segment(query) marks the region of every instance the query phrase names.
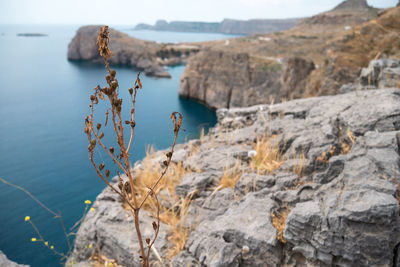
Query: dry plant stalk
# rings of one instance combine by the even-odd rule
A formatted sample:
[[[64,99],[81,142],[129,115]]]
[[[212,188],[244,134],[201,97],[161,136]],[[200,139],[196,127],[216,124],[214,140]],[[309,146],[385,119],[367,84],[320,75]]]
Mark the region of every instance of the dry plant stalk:
[[[99,51],[104,60],[107,71],[106,79],[108,86],[102,88],[99,86],[94,87],[94,93],[90,97],[90,115],[86,117],[84,130],[89,140],[88,152],[89,158],[98,176],[116,193],[124,200],[130,208],[133,219],[140,249],[140,255],[142,266],[146,267],[150,266],[149,258],[151,249],[158,235],[160,224],[160,206],[157,198],[156,189],[158,185],[166,173],[170,164],[176,142],[182,123],[182,115],[178,112],[173,112],[171,118],[174,125],[174,138],[170,152],[166,153],[166,160],[163,162],[164,168],[151,186],[147,187],[144,195],[138,198],[138,192],[143,188],[137,188],[131,169],[129,158],[129,153],[132,143],[135,126],[135,104],[137,91],[143,88],[138,73],[134,88],[129,88],[131,99],[132,108],[130,114],[130,120],[123,121],[121,113],[122,107],[122,98],[119,98],[119,86],[116,76],[116,71],[109,68],[108,58],[112,57],[112,52],[109,48],[108,26],[103,26],[97,39],[97,43],[99,47]],[[106,113],[105,126],[107,126],[109,111],[111,111],[111,120],[112,126],[117,138],[117,143],[119,147],[119,151],[105,145],[102,140],[104,133],[100,132],[102,125],[94,122],[94,106],[99,103],[99,99],[105,101],[108,99],[110,106]],[[152,222],[152,227],[154,231],[154,235],[152,239],[148,238],[144,241],[141,233],[139,217],[141,209],[149,199],[154,199],[157,209],[156,220]],[[101,147],[118,167],[117,172],[119,179],[118,189],[112,185],[109,180],[110,170],[105,168],[105,163],[97,164],[94,159],[94,152],[97,145]],[[124,122],[130,129],[130,134],[128,144],[125,143]],[[125,174],[129,181],[124,182],[120,174]]]

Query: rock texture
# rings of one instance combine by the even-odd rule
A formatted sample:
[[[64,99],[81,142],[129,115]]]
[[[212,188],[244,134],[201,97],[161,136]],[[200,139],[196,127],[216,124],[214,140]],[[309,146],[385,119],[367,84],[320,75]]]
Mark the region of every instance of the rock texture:
[[[315,68],[313,63],[298,57],[287,58],[278,61],[272,60],[262,60],[253,57],[248,53],[233,53],[228,51],[211,49],[202,51],[190,59],[181,78],[181,83],[179,91],[179,95],[184,98],[189,98],[197,100],[207,105],[212,108],[225,108],[250,106],[267,102],[272,97],[277,99],[302,96],[305,80],[308,76]]]
[[[12,261],[11,262],[1,250],[0,253],[0,267],[29,267],[29,265],[24,265],[18,264]]]
[[[197,46],[179,45],[163,45],[153,42],[140,40],[129,36],[116,30],[110,29],[110,49],[114,52],[114,56],[109,59],[109,63],[116,65],[124,65],[134,67],[145,72],[147,75],[159,77],[170,77],[170,74],[164,70],[163,65],[179,64],[185,61],[187,57],[194,53],[198,52],[199,48]],[[104,62],[98,52],[96,41],[101,26],[85,26],[80,28],[68,46],[68,60],[81,60],[95,62]]]
[[[271,105],[260,105],[247,108],[218,109],[218,123],[203,140],[195,140],[177,147],[173,159],[194,171],[185,176],[176,188],[176,193],[182,197],[193,195],[185,223],[192,230],[187,240],[185,249],[173,258],[172,266],[393,266],[399,262],[400,230],[400,89],[378,89],[380,90],[357,91],[345,94],[297,100]],[[82,262],[87,260],[91,252],[87,245],[94,244],[109,258],[117,259],[119,264],[126,266],[139,266],[137,259],[131,253],[138,250],[131,220],[115,195],[106,188],[94,204],[95,212],[89,213],[78,232],[72,259]],[[251,168],[253,145],[257,137],[269,135],[283,154],[284,161],[280,168],[270,173],[261,174]],[[219,182],[224,173],[238,168],[241,172],[234,188],[220,188]],[[157,250],[163,255],[168,247],[168,232],[163,224],[161,234],[156,243]],[[271,215],[287,214],[282,222],[282,239],[277,239],[276,223]],[[144,212],[144,220],[149,220]],[[193,145],[198,148],[193,152]]]
[[[243,21],[244,20],[225,19],[221,22],[197,22],[175,21],[168,22],[164,20],[158,20],[154,26],[147,24],[139,24],[135,26],[134,30],[149,30],[166,31],[189,32],[202,32],[213,33],[236,34],[250,34],[265,33],[276,32],[289,29],[295,26],[300,19],[255,19]]]

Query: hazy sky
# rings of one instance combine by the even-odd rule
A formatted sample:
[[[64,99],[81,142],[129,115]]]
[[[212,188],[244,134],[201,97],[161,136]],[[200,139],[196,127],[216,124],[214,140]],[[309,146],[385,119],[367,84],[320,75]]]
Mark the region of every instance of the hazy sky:
[[[108,24],[112,25],[121,24],[136,24],[140,22],[153,23],[158,19],[194,21],[220,21],[224,18],[244,19],[259,18],[283,18],[308,16],[331,9],[343,0],[195,0],[108,0],[0,0],[0,24]],[[394,7],[399,0],[368,0],[369,4],[378,7]]]

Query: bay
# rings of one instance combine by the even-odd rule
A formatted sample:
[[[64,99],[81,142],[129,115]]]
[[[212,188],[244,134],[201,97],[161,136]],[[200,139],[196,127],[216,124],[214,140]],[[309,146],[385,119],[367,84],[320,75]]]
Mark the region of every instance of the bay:
[[[88,141],[83,132],[84,118],[89,112],[89,97],[94,87],[98,84],[105,85],[106,71],[103,66],[80,62],[68,62],[67,57],[67,47],[79,26],[69,25],[0,25],[0,177],[27,189],[51,209],[57,212],[61,212],[68,230],[82,216],[87,199],[93,201],[105,186],[96,175],[88,159],[87,150]],[[164,149],[170,146],[173,138],[172,124],[169,117],[172,111],[182,112],[184,119],[184,132],[180,132],[179,142],[198,137],[201,128],[207,129],[216,123],[216,117],[214,112],[195,102],[179,99],[178,92],[180,77],[184,70],[184,65],[168,68],[172,79],[158,79],[142,76],[143,89],[138,93],[136,111],[136,125],[132,162],[144,158],[147,146],[152,145],[157,149]],[[29,223],[24,221],[24,216],[30,216],[48,242],[59,251],[67,251],[67,244],[61,227],[56,219],[25,194],[13,188],[0,183],[0,248],[11,260],[34,267],[60,266],[60,258],[41,243],[29,241],[33,237],[38,237]],[[168,33],[145,31],[134,31],[124,25],[115,27],[135,37],[163,42],[202,41],[233,37],[219,34]],[[115,67],[125,105],[125,114],[129,114],[128,99],[128,88],[133,86],[137,72],[129,68]],[[99,106],[95,117],[100,123],[104,121],[105,108]],[[42,33],[48,35],[41,37],[19,37],[17,33]],[[110,131],[106,131],[105,141],[111,143],[115,142]],[[112,165],[103,154],[97,153],[97,159]]]

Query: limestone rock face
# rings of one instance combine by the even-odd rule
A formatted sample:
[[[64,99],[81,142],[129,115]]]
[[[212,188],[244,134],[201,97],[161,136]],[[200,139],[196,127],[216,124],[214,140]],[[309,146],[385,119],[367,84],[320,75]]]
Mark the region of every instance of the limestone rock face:
[[[29,267],[29,265],[26,265],[18,264],[12,261],[11,262],[1,250],[0,252],[0,266],[3,267]]]
[[[400,89],[386,89],[358,91],[338,95],[295,100],[277,104],[217,110],[218,124],[201,140],[194,140],[176,147],[177,160],[182,162],[184,167],[193,171],[185,175],[175,190],[179,197],[192,197],[184,223],[191,230],[183,250],[172,259],[172,266],[381,266],[393,266],[399,262],[400,232],[400,216],[399,211],[400,189]],[[139,266],[137,241],[133,229],[132,220],[123,209],[120,201],[108,188],[96,200],[93,213],[89,213],[78,232],[72,259],[80,264],[87,261],[91,253],[88,245],[92,244],[110,259],[117,259],[121,266]],[[260,136],[271,136],[271,144],[278,147],[284,160],[277,170],[267,173],[261,173],[251,167],[254,155],[254,143]],[[163,257],[169,246],[168,239],[169,233],[166,225],[162,225],[156,248]],[[224,188],[220,181],[225,174],[237,172],[235,186]],[[142,211],[144,226],[150,218]],[[283,220],[276,222],[276,216],[283,216]]]
[[[252,57],[247,53],[236,53],[227,51],[208,49],[201,52],[189,59],[184,73],[181,78],[181,83],[179,91],[179,95],[184,98],[190,98],[201,102],[212,108],[220,108],[243,107],[264,103],[271,101],[271,97],[278,100],[282,98],[288,98],[292,96],[300,96],[304,87],[304,81],[314,69],[314,64],[301,58],[295,57],[288,58],[281,61],[271,60],[261,60]]]
[[[110,29],[110,49],[114,52],[114,56],[109,59],[110,64],[123,65],[131,66],[143,70],[147,75],[161,77],[170,77],[170,74],[165,71],[161,65],[157,63],[157,52],[161,50],[161,46],[154,42],[145,41],[130,37],[127,35],[116,30]],[[100,31],[100,26],[85,26],[80,28],[68,46],[68,60],[84,60],[94,62],[102,62],[102,59],[99,54],[96,42],[96,39]]]

